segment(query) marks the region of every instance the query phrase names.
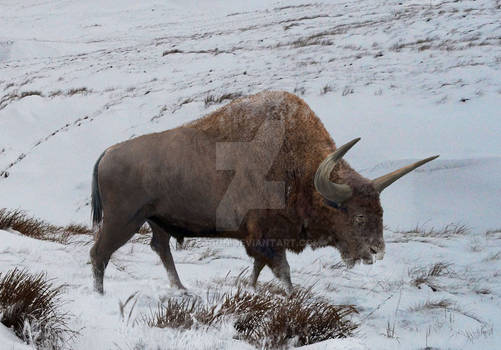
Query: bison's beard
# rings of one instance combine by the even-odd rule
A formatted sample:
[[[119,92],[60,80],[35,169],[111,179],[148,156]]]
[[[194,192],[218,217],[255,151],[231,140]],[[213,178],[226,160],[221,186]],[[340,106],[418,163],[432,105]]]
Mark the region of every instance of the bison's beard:
[[[384,256],[384,248],[380,250],[376,250],[372,249],[372,250],[368,247],[359,247],[360,249],[355,253],[347,249],[345,250],[338,248],[341,254],[341,258],[348,268],[353,268],[357,264],[362,262],[364,264],[368,264],[368,265],[372,264],[377,260],[382,260]]]

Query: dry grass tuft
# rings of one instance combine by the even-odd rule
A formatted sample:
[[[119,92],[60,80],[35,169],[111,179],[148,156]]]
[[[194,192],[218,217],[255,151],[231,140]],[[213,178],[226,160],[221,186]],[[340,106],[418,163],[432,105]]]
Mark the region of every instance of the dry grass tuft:
[[[60,295],[64,286],[56,286],[42,273],[35,275],[16,269],[0,275],[0,322],[14,331],[17,336],[27,343],[39,348],[48,349],[60,349],[67,340],[76,336],[77,332],[70,329],[67,324],[69,316],[59,310],[61,303]]]
[[[72,96],[76,94],[83,94],[85,95],[93,91],[85,87],[81,87],[79,88],[72,88],[66,91],[65,95],[68,96]]]
[[[150,227],[146,222],[138,231],[136,236],[133,237],[130,241],[130,243],[149,244],[150,244],[151,239],[152,235],[152,231]]]
[[[421,303],[409,308],[409,311],[413,312],[417,312],[421,311],[439,309],[445,309],[449,310],[450,309],[454,309],[455,305],[453,302],[447,299],[442,299],[440,300],[428,300],[422,303]]]
[[[0,110],[4,109],[6,106],[12,102],[31,96],[38,96],[43,97],[43,93],[40,91],[26,91],[20,92],[14,91],[14,92],[7,94],[0,98]]]
[[[93,230],[88,227],[84,225],[78,224],[69,224],[63,228],[64,231],[70,234],[77,235],[89,235],[93,234]]]
[[[167,50],[162,53],[162,56],[170,55],[171,54],[182,53],[184,52],[178,49],[170,49],[172,50]]]
[[[240,97],[244,95],[240,92],[237,92],[233,93],[227,93],[217,97],[213,95],[209,95],[204,99],[205,107],[216,104],[220,104],[226,100],[232,100]]]
[[[150,327],[167,328],[191,329],[198,320],[205,321],[201,324],[208,324],[212,323],[208,319],[205,306],[198,301],[198,299],[182,299],[180,300],[171,298],[163,303],[158,305],[157,309],[148,315],[143,315],[142,321]]]
[[[19,210],[14,210],[10,211],[6,209],[0,209],[0,229],[12,229],[17,231],[24,235],[34,238],[39,239],[45,239],[48,232],[52,232],[58,229],[54,226],[49,224],[41,220],[30,217],[23,212]]]
[[[149,225],[147,224],[145,224],[139,229],[138,234],[143,235],[147,235],[152,233],[152,231]]]
[[[86,95],[93,92],[92,90],[85,87],[82,87],[78,88],[72,88],[65,91],[61,90],[57,90],[49,92],[47,96],[51,98],[58,96],[69,96],[78,95],[76,94]]]
[[[406,231],[397,231],[397,232],[409,237],[415,236],[416,237],[431,237],[448,238],[458,236],[462,236],[467,234],[471,231],[466,225],[458,224],[454,224],[452,223],[447,225],[442,228],[433,228],[427,229],[422,226],[418,225],[411,229]]]
[[[249,269],[245,268],[237,275],[233,277],[229,273],[223,278],[217,278],[213,281],[220,286],[224,286],[229,287],[233,289],[248,288],[246,289],[252,288],[249,273]],[[287,293],[282,284],[281,284],[274,280],[264,282],[258,282],[254,289],[259,294],[272,294],[278,297],[286,297]]]
[[[19,99],[20,99],[31,96],[43,96],[42,92],[38,91],[24,91],[19,94]]]
[[[484,259],[482,260],[485,261],[493,261],[500,260],[501,258],[501,251],[497,251],[499,252],[490,255]]]
[[[176,244],[176,250],[188,250],[200,248],[204,246],[204,241],[198,238],[184,238],[182,242],[178,242],[178,244]]]
[[[307,37],[309,38],[304,38],[298,39],[292,42],[291,45],[295,48],[305,47],[312,46],[329,46],[334,44],[331,40],[318,38],[314,37]]]
[[[420,289],[423,284],[431,288],[433,292],[440,290],[440,287],[437,283],[436,279],[439,277],[449,276],[454,274],[453,270],[450,268],[451,264],[447,263],[439,262],[426,267],[417,267],[409,270],[409,275],[412,279],[410,283]]]
[[[0,229],[4,230],[9,229],[15,230],[24,235],[32,238],[56,242],[64,244],[70,243],[72,237],[79,235],[92,235],[93,231],[86,226],[78,224],[72,224],[65,226],[56,226],[39,219],[29,216],[24,212],[20,210],[9,210],[5,209],[0,209]]]
[[[290,297],[272,300],[272,307],[264,309],[257,308],[257,312],[245,313],[240,316],[235,323],[235,328],[245,340],[254,345],[270,348],[284,347],[288,345],[292,345],[297,347],[315,343],[329,339],[344,338],[353,334],[358,325],[345,318],[350,315],[357,312],[353,306],[341,305],[333,305],[322,299],[312,295],[311,290],[297,289]]]
[[[235,329],[239,338],[262,348],[279,348],[291,345],[296,346],[301,346],[318,342],[328,339],[348,337],[352,335],[358,325],[349,320],[349,316],[358,312],[352,305],[334,305],[322,298],[313,294],[312,289],[297,289],[290,297],[261,290],[258,295],[238,288],[233,292],[215,295],[205,304],[198,300],[182,300],[170,299],[148,315],[142,317],[142,321],[151,327],[165,327],[186,329],[203,326],[214,326],[226,320],[232,320]]]
[[[294,93],[295,94],[303,96],[306,92],[306,88],[301,86],[296,86],[293,91]]]
[[[491,325],[476,315],[470,312],[464,310],[459,304],[448,299],[442,299],[440,300],[428,300],[418,304],[408,309],[410,310],[408,311],[417,312],[441,309],[462,315],[475,321],[480,325],[483,332],[488,332],[492,330]]]
[[[487,230],[485,234],[487,238],[494,239],[501,239],[501,229],[493,229],[491,230]]]
[[[12,229],[26,236],[37,239],[55,242],[63,244],[88,244],[88,240],[81,241],[75,238],[78,236],[93,236],[96,232],[91,228],[85,225],[79,224],[70,224],[66,226],[58,226],[50,224],[40,219],[34,218],[28,215],[24,212],[20,210],[9,210],[4,208],[0,210],[0,230]],[[138,231],[138,235],[131,240],[131,243],[149,244],[151,239],[151,230],[148,224],[144,224]]]
[[[353,88],[349,86],[345,86],[342,92],[342,96],[346,96],[354,93],[354,89]]]
[[[321,95],[324,95],[334,90],[333,86],[332,86],[328,84],[327,84],[323,86],[320,92]]]

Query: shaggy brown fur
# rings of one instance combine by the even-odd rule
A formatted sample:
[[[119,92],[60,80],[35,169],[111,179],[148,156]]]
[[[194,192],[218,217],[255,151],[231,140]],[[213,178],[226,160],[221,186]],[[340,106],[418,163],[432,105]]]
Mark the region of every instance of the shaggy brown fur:
[[[103,223],[98,239],[91,251],[96,289],[101,292],[104,269],[112,253],[127,241],[146,220],[153,229],[152,247],[160,256],[169,274],[171,282],[181,288],[168,243],[170,235],[180,239],[187,236],[236,238],[243,242],[249,255],[256,259],[252,279],[254,285],[263,266],[268,265],[290,290],[289,266],[285,257],[285,249],[299,253],[308,245],[314,248],[330,245],[339,249],[344,260],[350,265],[359,260],[372,264],[372,254],[384,254],[384,243],[382,233],[382,210],[377,192],[371,182],[357,173],[344,161],[339,161],[331,174],[331,181],[351,185],[354,195],[339,208],[329,206],[313,186],[313,178],[319,165],[336,147],[320,120],[301,98],[286,92],[264,92],[251,96],[237,99],[207,116],[178,128],[129,140],[108,149],[96,164],[93,191],[93,205],[95,224],[101,220],[101,207],[104,214]],[[248,164],[266,160],[268,147],[272,147],[274,142],[280,142],[279,151],[265,177],[266,181],[279,181],[285,184],[285,205],[278,209],[250,209],[237,231],[220,231],[216,224],[216,210],[234,177],[232,173],[247,173]],[[221,143],[254,141],[260,131],[261,147],[252,147],[252,154],[238,160],[234,171],[216,170],[216,146]],[[256,188],[257,177],[249,173],[237,183],[241,197],[231,198],[232,209],[242,209]],[[267,122],[281,122],[284,131],[283,140],[277,141],[276,129],[261,130]]]
[[[334,142],[317,116],[302,99],[290,93],[272,91],[238,99],[210,114],[186,125],[204,132],[219,142],[251,141],[259,128],[266,119],[285,121],[285,134],[283,146],[267,176],[267,181],[284,181],[287,195],[285,210],[261,210],[248,213],[247,230],[243,236],[250,243],[265,239],[285,244],[279,239],[294,239],[288,246],[292,251],[299,252],[305,248],[307,242],[316,247],[336,242],[345,258],[351,256],[356,259],[362,258],[358,252],[361,241],[366,241],[365,235],[374,234],[371,244],[383,249],[384,245],[376,233],[382,231],[382,209],[380,205],[378,193],[373,189],[370,180],[365,179],[350,167],[347,162],[341,160],[331,173],[331,181],[351,185],[355,194],[345,205],[345,211],[326,205],[324,200],[313,186],[313,178],[320,162],[336,149]],[[361,234],[353,232],[353,214],[369,214],[371,223]],[[302,231],[304,224],[309,227]]]

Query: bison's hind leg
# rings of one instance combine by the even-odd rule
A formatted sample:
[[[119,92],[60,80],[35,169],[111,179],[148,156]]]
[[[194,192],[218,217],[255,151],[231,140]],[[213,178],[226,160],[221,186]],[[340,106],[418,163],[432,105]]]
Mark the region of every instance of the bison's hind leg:
[[[105,270],[113,253],[121,247],[137,232],[144,222],[144,218],[143,220],[136,219],[131,221],[127,219],[119,220],[110,219],[105,216],[101,227],[98,233],[97,238],[90,252],[94,281],[94,290],[100,294],[104,294],[103,282]]]
[[[152,249],[158,254],[167,272],[169,280],[171,285],[179,289],[185,289],[179,278],[172,255],[170,249],[170,235],[162,228],[151,220],[148,220],[148,224],[149,224],[152,230],[152,239],[150,244]]]

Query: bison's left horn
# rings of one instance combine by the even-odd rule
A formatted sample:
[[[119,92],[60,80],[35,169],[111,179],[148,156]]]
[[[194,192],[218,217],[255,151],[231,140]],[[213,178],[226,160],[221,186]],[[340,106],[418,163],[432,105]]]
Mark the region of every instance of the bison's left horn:
[[[399,169],[383,176],[377,178],[372,181],[374,186],[378,192],[382,192],[383,190],[401,177],[405,175],[415,169],[439,157],[439,154],[422,160],[415,163]]]
[[[322,161],[317,170],[314,179],[314,185],[317,191],[325,198],[336,203],[341,203],[352,196],[352,190],[350,186],[346,184],[338,184],[330,181],[330,175],[338,160],[340,160],[361,138],[357,138],[340,147],[334,152],[327,156],[327,158]]]

